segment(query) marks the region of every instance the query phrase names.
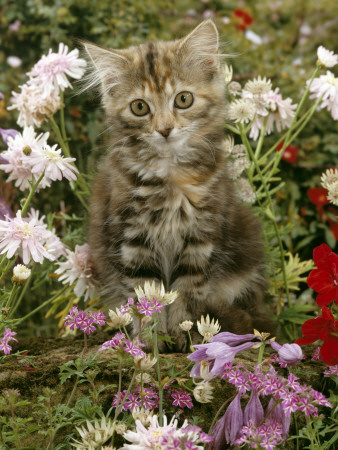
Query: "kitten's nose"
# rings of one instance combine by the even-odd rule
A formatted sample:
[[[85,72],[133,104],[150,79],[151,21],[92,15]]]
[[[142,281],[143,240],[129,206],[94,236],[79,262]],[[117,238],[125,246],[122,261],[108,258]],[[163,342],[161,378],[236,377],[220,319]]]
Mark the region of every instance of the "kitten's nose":
[[[159,132],[163,137],[167,138],[169,135],[172,129],[173,128],[168,128],[164,129],[157,130],[157,132]]]

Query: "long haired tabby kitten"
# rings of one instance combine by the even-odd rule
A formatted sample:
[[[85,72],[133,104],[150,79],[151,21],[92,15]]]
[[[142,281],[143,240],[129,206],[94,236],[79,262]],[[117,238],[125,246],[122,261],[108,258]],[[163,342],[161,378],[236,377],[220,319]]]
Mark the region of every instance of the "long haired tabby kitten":
[[[93,63],[92,83],[100,82],[104,108],[106,112],[110,151],[102,164],[95,183],[90,208],[90,244],[97,276],[109,307],[119,306],[134,294],[133,288],[147,280],[163,281],[166,289],[178,290],[179,296],[161,315],[160,333],[174,337],[176,350],[186,351],[188,347],[186,337],[177,324],[188,319],[193,321],[208,313],[219,320],[223,330],[241,334],[253,331],[253,327],[265,332],[266,320],[260,310],[264,291],[263,260],[260,225],[249,209],[241,203],[227,174],[227,159],[223,146],[226,103],[224,80],[218,52],[218,31],[211,20],[202,23],[183,39],[167,42],[151,42],[121,50],[104,48],[88,43],[83,44]]]

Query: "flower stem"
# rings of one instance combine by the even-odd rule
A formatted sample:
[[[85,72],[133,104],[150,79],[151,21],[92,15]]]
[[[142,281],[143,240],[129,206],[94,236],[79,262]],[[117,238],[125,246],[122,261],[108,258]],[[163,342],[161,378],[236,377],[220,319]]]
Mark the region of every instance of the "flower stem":
[[[14,306],[11,310],[8,315],[8,318],[12,317],[17,309],[21,303],[21,302],[24,297],[27,290],[31,283],[33,272],[36,265],[36,263],[34,263],[31,269],[31,275],[27,281],[25,283],[19,297],[16,302]]]
[[[262,363],[265,347],[265,342],[263,341],[261,346],[259,347],[258,360],[257,359],[258,364],[261,364]]]
[[[237,394],[236,392],[236,394],[225,401],[218,410],[212,422],[208,431],[208,433],[209,435],[218,418],[221,412],[225,407],[225,406],[233,400]]]
[[[44,171],[43,171],[36,182],[34,184],[33,180],[32,180],[29,194],[22,208],[21,213],[21,217],[25,217],[24,216],[26,213],[31,201],[34,194],[35,194],[36,190],[44,175]]]
[[[158,346],[157,331],[157,315],[155,312],[154,319],[155,324],[154,331],[154,336],[153,340],[154,346],[154,355],[156,358],[156,367],[158,383],[159,393],[159,423],[161,427],[163,424],[163,387],[161,383],[161,376],[159,358]]]

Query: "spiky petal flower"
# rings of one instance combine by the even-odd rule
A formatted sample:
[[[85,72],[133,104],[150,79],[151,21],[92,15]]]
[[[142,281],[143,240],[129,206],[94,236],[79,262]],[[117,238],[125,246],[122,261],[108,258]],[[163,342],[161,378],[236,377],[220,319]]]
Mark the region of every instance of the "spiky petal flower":
[[[179,327],[184,331],[190,331],[193,325],[193,322],[189,320],[187,320],[183,321],[183,322],[179,324]]]
[[[318,59],[317,64],[323,67],[330,68],[335,66],[338,62],[338,55],[334,54],[334,52],[329,50],[328,50],[322,46],[321,46],[317,49],[317,53]]]
[[[113,436],[114,432],[114,425],[110,419],[106,420],[105,416],[103,416],[100,423],[96,419],[93,425],[89,420],[86,421],[87,429],[85,426],[79,427],[75,427],[81,437],[81,441],[75,440],[71,443],[74,448],[86,450],[94,450],[101,447],[104,444]]]
[[[166,292],[162,281],[160,285],[156,285],[155,281],[150,282],[146,281],[143,288],[139,286],[134,289],[139,299],[144,298],[148,298],[150,301],[155,299],[160,302],[164,306],[169,305],[175,301],[178,295],[177,291]]]
[[[245,124],[253,120],[254,116],[255,116],[256,110],[254,103],[248,99],[239,99],[230,103],[228,110],[228,116],[230,120],[236,123],[241,123]]]
[[[111,322],[107,324],[109,325],[113,328],[118,328],[126,326],[132,322],[132,316],[128,313],[122,314],[118,307],[117,309],[116,307],[116,312],[110,309],[108,313],[111,321]]]
[[[72,284],[76,282],[74,289],[75,294],[80,298],[85,292],[85,301],[89,298],[94,298],[96,294],[96,289],[93,280],[93,276],[92,267],[93,269],[91,254],[88,244],[80,245],[76,245],[74,252],[67,250],[67,260],[64,262],[58,262],[59,268],[54,272],[60,275],[59,280],[63,282],[63,284]]]
[[[17,253],[22,257],[24,264],[28,264],[31,258],[36,262],[42,263],[44,258],[54,261],[55,256],[48,252],[44,245],[50,237],[52,233],[48,230],[46,226],[38,222],[35,217],[23,219],[21,216],[21,210],[18,210],[15,218],[6,220],[0,220],[0,253],[3,254],[7,252],[7,257],[10,258]]]
[[[245,85],[243,89],[254,96],[260,96],[264,94],[266,94],[272,89],[271,80],[267,79],[266,78],[266,77],[262,78],[259,76],[253,80],[249,80]]]
[[[213,393],[213,388],[210,383],[204,381],[197,384],[193,391],[193,394],[196,400],[201,403],[207,403],[212,402],[213,398],[212,391]]]
[[[67,77],[69,76],[75,79],[80,79],[84,73],[86,65],[86,60],[79,58],[79,49],[74,49],[68,53],[68,46],[60,42],[57,54],[50,49],[47,55],[43,55],[28,74],[30,77],[30,83],[36,85],[43,85],[45,96],[49,95],[53,92],[57,93],[64,90],[68,87],[72,87]]]
[[[221,327],[220,326],[218,322],[218,320],[212,319],[210,322],[210,318],[208,314],[205,319],[203,315],[202,314],[200,321],[197,321],[197,327],[199,332],[204,338],[207,342],[215,335],[219,332]]]
[[[338,169],[336,168],[332,169],[332,168],[328,169],[327,169],[325,173],[322,174],[321,179],[321,183],[324,189],[329,189],[330,185],[334,183],[338,182]]]

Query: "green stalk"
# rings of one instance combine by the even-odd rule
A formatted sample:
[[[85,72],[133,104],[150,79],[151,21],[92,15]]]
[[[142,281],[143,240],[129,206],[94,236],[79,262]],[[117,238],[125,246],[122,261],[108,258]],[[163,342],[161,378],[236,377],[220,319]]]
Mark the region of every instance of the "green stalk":
[[[234,127],[229,124],[225,124],[225,128],[229,129],[232,132],[239,135],[240,133],[238,129]]]
[[[55,299],[66,291],[68,287],[66,285],[63,289],[49,299],[30,312],[25,316],[21,318],[16,320],[16,323],[22,323],[22,322],[30,317],[40,310],[54,301]]]
[[[70,155],[69,145],[68,144],[68,140],[66,132],[65,124],[64,111],[64,107],[60,109],[60,120],[61,132],[64,143],[69,155]],[[64,102],[64,98],[63,91],[60,92],[61,101],[62,103]]]
[[[2,271],[0,278],[0,283],[10,268],[15,264],[17,257],[17,255],[14,260],[8,260],[8,262],[6,266]]]
[[[154,355],[156,358],[156,367],[158,383],[159,393],[159,425],[162,426],[163,424],[163,387],[161,383],[161,376],[159,360],[158,344],[157,333],[157,313],[155,313],[154,320],[155,324],[154,331],[154,337],[153,341],[154,343]]]
[[[268,215],[273,224],[273,225],[278,242],[280,252],[281,266],[282,270],[286,296],[289,307],[291,306],[291,302],[290,297],[287,281],[285,261],[285,255],[283,246],[277,223],[276,223],[274,210],[269,190],[269,186],[266,182],[256,159],[254,153],[246,135],[242,130],[241,135],[242,141],[246,148],[248,152],[250,157],[253,162],[258,175],[263,186],[266,197],[271,214]],[[262,129],[261,132],[265,130]]]
[[[33,180],[32,180],[29,194],[22,208],[21,213],[21,217],[23,217],[26,213],[31,201],[33,196],[35,193],[37,188],[43,177],[45,172],[43,171],[41,175],[40,175],[38,179],[34,184]]]
[[[265,347],[266,346],[264,341],[263,341],[261,346],[259,347],[258,360],[257,359],[258,364],[261,364],[262,363]]]
[[[11,309],[11,305],[15,300],[15,299],[17,292],[20,287],[17,283],[14,282],[9,296],[7,300],[5,308]]]
[[[8,315],[8,318],[12,317],[17,309],[21,303],[21,302],[24,297],[27,290],[31,283],[33,272],[36,265],[36,263],[34,263],[31,269],[31,274],[29,278],[25,283],[19,297],[16,302],[14,306],[11,310]]]

